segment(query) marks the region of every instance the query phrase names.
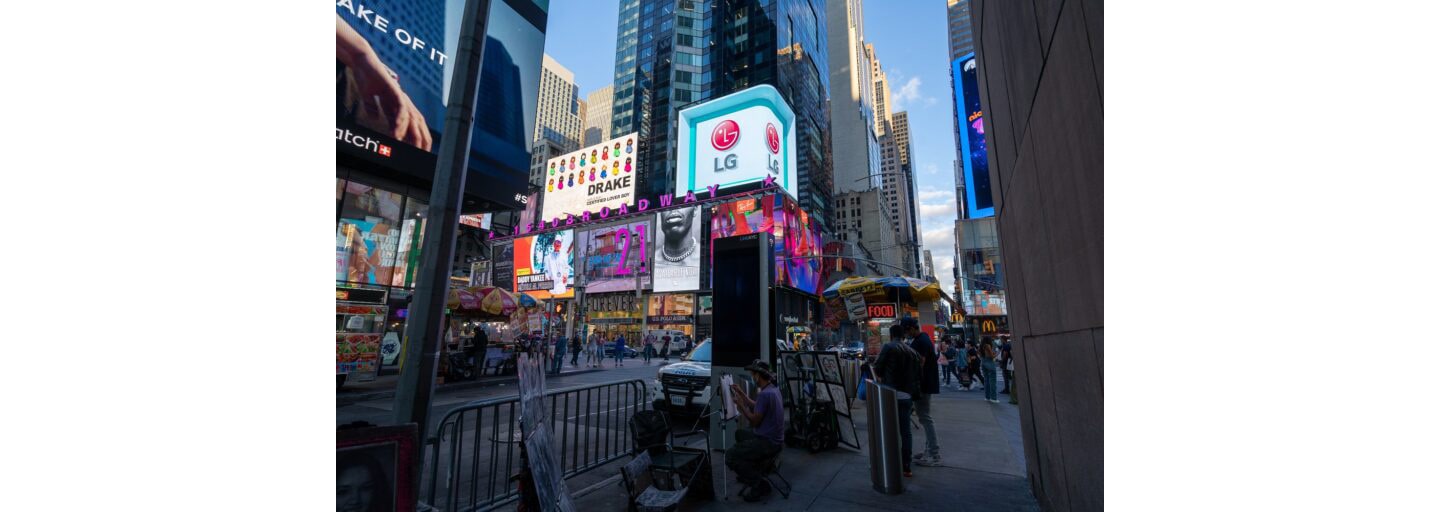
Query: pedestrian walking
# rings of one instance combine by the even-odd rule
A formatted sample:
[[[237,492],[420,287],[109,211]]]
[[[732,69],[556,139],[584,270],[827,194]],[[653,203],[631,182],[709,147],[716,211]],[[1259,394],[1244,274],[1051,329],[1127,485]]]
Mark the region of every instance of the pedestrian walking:
[[[900,426],[902,471],[905,477],[912,477],[913,430],[909,424],[914,402],[913,397],[919,393],[923,358],[912,348],[903,342],[905,334],[904,328],[897,324],[890,327],[890,341],[883,346],[877,356],[870,374],[876,382],[893,388],[896,392],[897,411]]]
[[[565,336],[560,333],[555,333],[552,346],[551,373],[558,374],[561,372],[564,360],[564,356],[567,351],[567,342]]]
[[[1012,393],[1012,384],[1014,377],[1012,345],[1009,338],[1006,337],[1001,347],[1001,355],[1000,364],[1004,372],[1004,388],[1001,393],[1009,394]]]
[[[616,334],[614,345],[616,367],[623,367],[623,365],[625,354],[626,342],[623,333]]]
[[[981,380],[978,349],[974,344],[970,344],[966,350],[966,370],[967,374],[970,378],[971,384],[968,388],[973,390],[977,382]]]
[[[578,358],[583,349],[583,336],[578,333],[571,338],[570,348],[572,357],[569,365],[573,368],[578,368]]]
[[[662,345],[660,350],[660,354],[663,360],[668,364],[670,348],[672,339],[670,335],[665,335],[662,339]]]
[[[921,371],[920,388],[914,399],[914,410],[926,435],[926,447],[925,452],[917,456],[915,462],[922,466],[941,466],[942,462],[939,451],[938,440],[931,414],[932,396],[939,393],[939,374],[938,359],[934,344],[929,335],[920,329],[918,321],[915,317],[906,316],[900,322],[910,340],[910,345],[923,359]]]
[[[959,369],[959,360],[962,356],[961,351],[954,345],[953,340],[944,344],[942,355],[944,359],[943,364],[943,373],[946,386],[951,386],[951,375],[954,375],[954,384],[952,389],[959,391],[961,383],[961,377]]]
[[[982,371],[982,375],[985,380],[985,392],[986,400],[995,403],[999,403],[998,396],[999,387],[996,380],[996,363],[997,351],[993,342],[985,342],[980,348],[980,363]]]
[[[643,338],[642,355],[645,364],[647,365],[651,364],[654,344],[656,339],[654,333],[649,333]]]

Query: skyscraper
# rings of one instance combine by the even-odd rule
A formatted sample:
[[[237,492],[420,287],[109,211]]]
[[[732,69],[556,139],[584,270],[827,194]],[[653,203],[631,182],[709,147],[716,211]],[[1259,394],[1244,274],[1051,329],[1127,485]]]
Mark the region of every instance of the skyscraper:
[[[894,221],[898,239],[906,246],[904,266],[914,274],[918,273],[920,265],[918,218],[916,210],[917,194],[913,168],[908,114],[902,111],[892,114],[886,124],[888,131],[880,137],[882,152],[882,185],[890,215]]]
[[[637,159],[637,197],[656,196],[673,191],[674,184],[677,123],[677,111],[694,103],[714,98],[714,82],[710,77],[713,16],[711,2],[688,0],[621,0],[617,32],[611,136],[635,132],[641,142]]]
[[[831,154],[829,68],[826,9],[823,0],[723,0],[716,3],[715,50],[712,61],[718,96],[763,84],[773,85],[781,94],[796,114],[798,182],[797,198],[801,207],[821,222],[823,233],[833,234],[831,212],[834,183]]]
[[[581,117],[579,107],[578,89],[573,73],[546,54],[543,58],[535,128],[532,143],[537,143],[544,139],[552,140],[568,152],[579,149],[581,141]]]
[[[880,146],[875,127],[875,85],[872,59],[874,47],[863,41],[864,30],[861,0],[827,0],[826,6],[831,93],[831,128],[834,168],[834,190],[836,194],[880,187]]]
[[[947,19],[950,57],[952,61],[974,51],[969,0],[947,0]]]
[[[612,109],[614,92],[613,83],[587,94],[586,105],[586,112],[582,135],[582,147],[599,143],[610,138],[612,131]]]

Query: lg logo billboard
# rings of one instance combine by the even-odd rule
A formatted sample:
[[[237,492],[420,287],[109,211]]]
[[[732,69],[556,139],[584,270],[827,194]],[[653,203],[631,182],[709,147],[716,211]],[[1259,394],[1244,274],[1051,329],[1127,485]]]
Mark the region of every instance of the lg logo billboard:
[[[794,114],[776,89],[763,84],[680,111],[679,144],[677,151],[678,168],[675,193],[679,195],[716,186],[722,189],[760,182],[774,182],[793,197],[797,192],[798,172],[793,148],[795,144]]]

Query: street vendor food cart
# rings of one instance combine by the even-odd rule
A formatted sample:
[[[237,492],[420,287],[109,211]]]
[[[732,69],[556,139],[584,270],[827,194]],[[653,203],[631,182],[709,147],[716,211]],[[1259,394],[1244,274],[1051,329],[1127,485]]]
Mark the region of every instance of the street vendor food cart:
[[[499,322],[511,324],[519,317],[524,317],[528,312],[537,308],[538,304],[534,299],[526,295],[513,293],[501,288],[486,286],[471,287],[453,287],[447,292],[446,305],[450,328],[459,333],[462,323],[484,323]],[[518,352],[513,337],[509,339],[491,339],[475,365],[482,374],[487,370],[494,370],[498,373],[514,372],[515,358]],[[506,333],[515,331],[507,328]],[[449,358],[442,358],[443,363]],[[447,373],[441,370],[440,375]]]
[[[878,354],[880,347],[889,340],[888,326],[903,316],[915,316],[919,321],[922,329],[934,338],[936,334],[935,312],[936,302],[943,300],[951,303],[959,311],[959,305],[943,291],[937,283],[903,276],[881,277],[860,277],[856,276],[840,281],[826,289],[822,294],[831,315],[846,316],[858,329],[858,337],[865,343],[865,354],[872,357]],[[847,298],[851,301],[862,300],[865,306],[851,314],[845,303]]]

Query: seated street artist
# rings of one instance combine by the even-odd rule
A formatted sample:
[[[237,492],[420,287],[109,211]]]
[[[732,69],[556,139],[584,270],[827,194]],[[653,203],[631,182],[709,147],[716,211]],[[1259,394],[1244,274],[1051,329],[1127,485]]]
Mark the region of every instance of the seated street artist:
[[[771,492],[771,485],[763,478],[762,463],[775,456],[782,450],[784,438],[784,409],[781,396],[774,382],[774,375],[767,363],[757,360],[746,368],[760,390],[753,400],[736,383],[730,386],[738,409],[753,428],[736,431],[736,444],[726,452],[727,466],[736,473],[738,480],[748,488],[741,496],[748,502],[759,501]]]

